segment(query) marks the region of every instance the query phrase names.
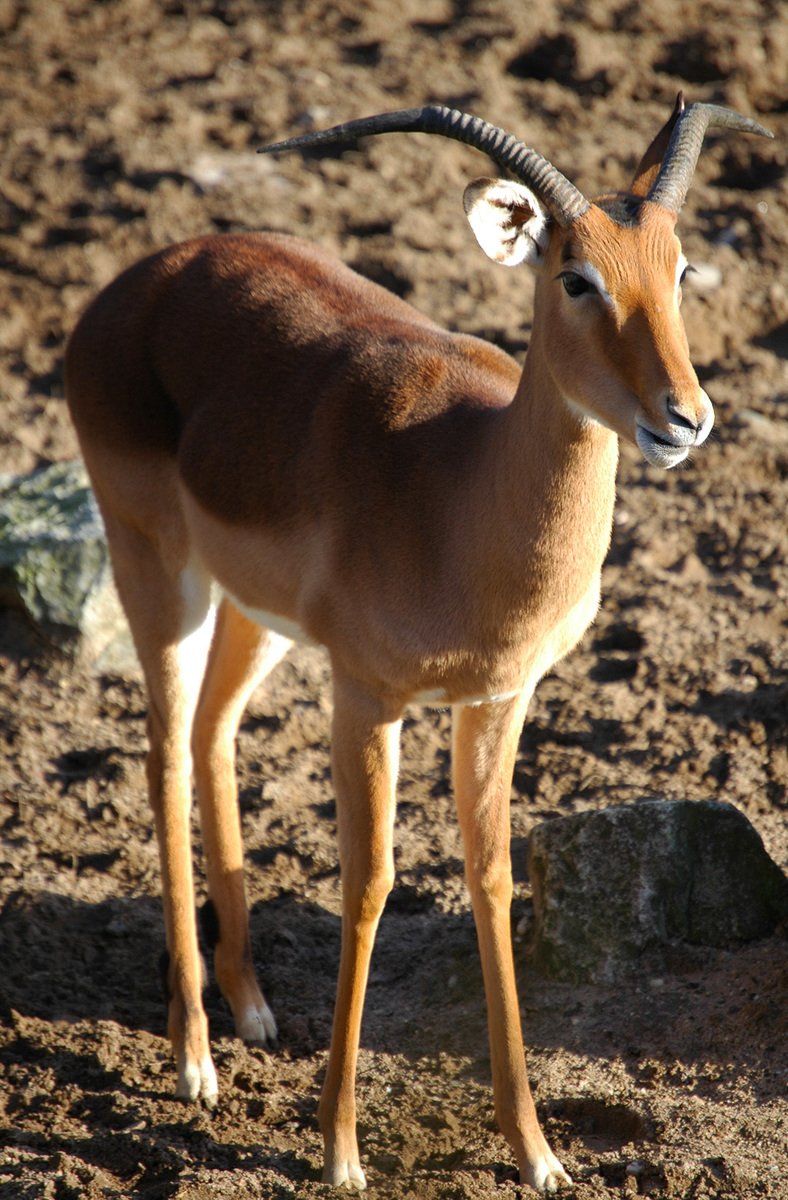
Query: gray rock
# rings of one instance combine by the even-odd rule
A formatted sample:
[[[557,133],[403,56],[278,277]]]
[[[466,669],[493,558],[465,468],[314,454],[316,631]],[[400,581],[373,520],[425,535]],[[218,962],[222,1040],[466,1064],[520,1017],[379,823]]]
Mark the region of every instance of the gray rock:
[[[740,812],[728,803],[652,800],[548,821],[534,828],[529,838],[529,871],[534,894],[535,924],[532,948],[535,965],[550,977],[573,982],[612,982],[637,972],[643,956],[680,943],[696,946],[728,947],[767,935],[788,915],[788,880],[767,854],[758,833]]]
[[[0,606],[22,608],[45,641],[101,670],[124,674],[137,673],[139,669],[124,616],[114,587],[102,522],[82,463],[64,461],[28,475],[0,478]]]

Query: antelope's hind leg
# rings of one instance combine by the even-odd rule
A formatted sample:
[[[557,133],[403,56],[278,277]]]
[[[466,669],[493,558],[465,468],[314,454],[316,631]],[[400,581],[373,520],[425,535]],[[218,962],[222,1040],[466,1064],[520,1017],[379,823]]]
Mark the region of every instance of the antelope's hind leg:
[[[191,841],[192,766],[191,747],[192,725],[208,657],[214,622],[210,578],[189,560],[188,540],[165,464],[130,516],[134,506],[107,502],[96,470],[94,484],[104,517],[117,587],[128,619],[147,685],[149,746],[146,769],[160,857],[164,917],[167,945],[168,1030],[177,1064],[176,1095],[189,1100],[200,1098],[212,1106],[217,1098],[217,1079],[210,1052],[207,1020],[202,1003],[203,972],[197,937]],[[146,509],[157,501],[153,514]]]
[[[243,852],[235,764],[235,739],[240,719],[253,690],[289,649],[290,641],[251,622],[225,599],[219,610],[213,644],[193,728],[192,747],[196,787],[199,803],[210,898],[215,918],[214,962],[217,981],[233,1012],[237,1035],[249,1042],[262,1044],[274,1042],[277,1032],[275,1020],[258,986],[253,967],[243,872]]]

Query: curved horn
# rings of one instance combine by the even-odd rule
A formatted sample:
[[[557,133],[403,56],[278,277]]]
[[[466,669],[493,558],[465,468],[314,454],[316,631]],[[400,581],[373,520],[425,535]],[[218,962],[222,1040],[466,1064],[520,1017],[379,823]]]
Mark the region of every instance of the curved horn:
[[[578,189],[547,160],[505,131],[474,116],[444,106],[432,105],[419,108],[395,111],[348,122],[323,131],[303,135],[262,148],[260,152],[267,153],[333,143],[353,142],[360,137],[374,134],[398,132],[419,132],[439,134],[468,144],[485,153],[502,168],[506,169],[531,188],[559,224],[566,227],[589,208],[589,203]]]
[[[772,138],[773,134],[759,123],[732,110],[720,106],[701,103],[687,105],[678,115],[662,165],[655,181],[646,198],[672,212],[678,213],[684,203],[697,163],[707,128],[726,128]]]
[[[685,108],[684,94],[679,90],[671,116],[652,141],[643,155],[635,173],[630,189],[631,194],[646,197],[656,181],[662,164],[665,159],[671,135],[678,119]]]

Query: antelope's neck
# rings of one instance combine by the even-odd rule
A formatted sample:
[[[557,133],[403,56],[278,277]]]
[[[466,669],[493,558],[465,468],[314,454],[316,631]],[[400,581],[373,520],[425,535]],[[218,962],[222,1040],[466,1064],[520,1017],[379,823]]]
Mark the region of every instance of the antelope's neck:
[[[488,565],[511,590],[510,605],[525,612],[548,605],[551,609],[571,607],[595,584],[609,546],[613,515],[618,448],[617,434],[572,410],[557,388],[536,345],[528,354],[516,396],[503,416],[492,443],[489,471],[493,481],[497,526],[504,536],[496,541],[502,553],[499,562]]]

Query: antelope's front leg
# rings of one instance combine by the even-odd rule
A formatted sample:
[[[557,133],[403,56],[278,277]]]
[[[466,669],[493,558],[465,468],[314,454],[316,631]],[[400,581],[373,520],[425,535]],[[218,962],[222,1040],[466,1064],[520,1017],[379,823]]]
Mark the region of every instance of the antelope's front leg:
[[[324,1182],[355,1191],[367,1187],[357,1146],[355,1108],[355,1079],[362,1012],[370,962],[377,925],[393,881],[393,830],[400,722],[383,722],[375,701],[335,675],[332,755],[342,887],[342,937],[340,967],[330,1054],[319,1109],[319,1118],[325,1146]]]
[[[486,995],[496,1117],[517,1158],[521,1182],[550,1193],[571,1182],[545,1140],[538,1121],[527,1075],[511,943],[510,911],[512,896],[509,811],[511,783],[516,748],[529,696],[525,694],[504,703],[458,707],[454,713],[453,759],[455,796],[465,847],[466,873],[476,924]]]

